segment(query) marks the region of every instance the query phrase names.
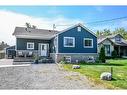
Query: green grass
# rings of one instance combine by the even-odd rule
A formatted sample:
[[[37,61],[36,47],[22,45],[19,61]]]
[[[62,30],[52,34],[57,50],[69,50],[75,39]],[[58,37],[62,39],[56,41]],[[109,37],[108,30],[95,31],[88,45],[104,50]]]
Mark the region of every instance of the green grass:
[[[109,89],[127,89],[127,59],[113,59],[115,60],[109,59],[111,60],[108,60],[106,64],[100,63],[80,63],[81,68],[79,69],[72,69],[72,65],[74,64],[65,64],[61,65],[65,68],[63,69],[76,72],[78,72],[88,77],[88,79],[94,82],[96,86],[97,85],[100,84]],[[113,67],[113,79],[112,81],[108,81],[100,80],[100,74],[103,72],[110,72],[110,68]]]

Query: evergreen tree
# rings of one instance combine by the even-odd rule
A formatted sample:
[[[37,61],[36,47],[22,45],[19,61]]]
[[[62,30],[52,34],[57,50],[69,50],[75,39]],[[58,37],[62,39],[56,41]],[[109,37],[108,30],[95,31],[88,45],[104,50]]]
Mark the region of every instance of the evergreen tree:
[[[100,62],[105,63],[105,58],[106,60],[105,55],[105,50],[103,46],[102,46],[99,54],[99,58]]]

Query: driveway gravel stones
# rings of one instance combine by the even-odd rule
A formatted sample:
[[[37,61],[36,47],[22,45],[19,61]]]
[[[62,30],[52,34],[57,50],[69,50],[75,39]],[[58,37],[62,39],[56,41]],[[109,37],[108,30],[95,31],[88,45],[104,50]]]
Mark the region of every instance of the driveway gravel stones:
[[[57,64],[33,64],[29,66],[28,66],[8,67],[0,68],[0,89],[68,89],[66,90],[71,89],[105,89],[101,86],[96,86],[89,81],[88,80],[86,77],[82,76],[78,73],[74,72],[70,72],[63,70],[61,70]]]

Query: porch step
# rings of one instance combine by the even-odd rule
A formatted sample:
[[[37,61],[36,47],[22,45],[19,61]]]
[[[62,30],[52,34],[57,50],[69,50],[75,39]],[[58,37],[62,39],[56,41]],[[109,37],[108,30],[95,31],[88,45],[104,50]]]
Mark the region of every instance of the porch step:
[[[15,57],[13,61],[14,62],[33,62],[35,60],[31,57],[26,57],[28,58],[22,57]]]
[[[38,63],[54,63],[54,59],[53,61],[52,57],[41,57]]]
[[[34,63],[34,59],[31,57],[25,57],[27,58],[23,57],[15,57],[13,61],[14,64],[21,64]],[[52,57],[40,57],[38,61],[39,64],[44,63],[54,63],[54,59],[53,61]]]

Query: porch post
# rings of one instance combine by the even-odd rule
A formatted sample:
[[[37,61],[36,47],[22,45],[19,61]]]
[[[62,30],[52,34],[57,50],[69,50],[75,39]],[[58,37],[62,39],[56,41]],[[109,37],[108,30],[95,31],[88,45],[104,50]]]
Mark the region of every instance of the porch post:
[[[120,45],[119,47],[119,57],[120,55]]]

